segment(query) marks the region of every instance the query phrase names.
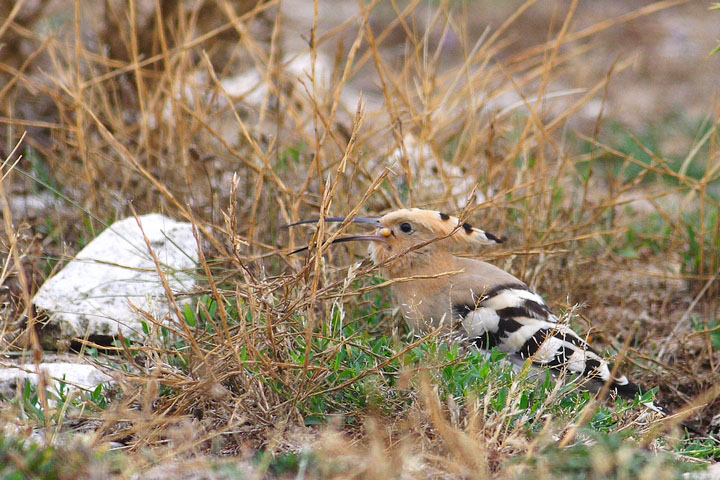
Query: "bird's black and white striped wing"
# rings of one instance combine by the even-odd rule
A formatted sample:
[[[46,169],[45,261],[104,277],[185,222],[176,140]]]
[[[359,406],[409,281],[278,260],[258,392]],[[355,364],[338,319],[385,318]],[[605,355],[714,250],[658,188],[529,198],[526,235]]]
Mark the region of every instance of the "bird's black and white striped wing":
[[[564,370],[592,380],[597,384],[603,384],[611,378],[612,367],[595,352],[588,344],[566,325],[557,322],[557,318],[549,309],[542,298],[522,283],[500,285],[490,289],[483,294],[474,305],[455,305],[454,310],[470,340],[477,348],[486,349],[497,347],[499,351],[517,356],[523,360],[530,358],[536,366],[550,368],[557,372]],[[617,376],[610,379],[610,387],[623,397],[633,398],[641,389],[624,376]]]

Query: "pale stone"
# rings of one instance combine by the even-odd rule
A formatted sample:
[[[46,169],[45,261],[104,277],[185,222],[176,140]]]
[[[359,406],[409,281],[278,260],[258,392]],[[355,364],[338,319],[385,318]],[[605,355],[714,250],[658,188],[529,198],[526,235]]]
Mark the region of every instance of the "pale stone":
[[[399,179],[395,182],[398,187],[405,181],[404,175],[403,158],[406,158],[413,178],[418,184],[415,188],[418,198],[427,201],[435,201],[446,198],[455,204],[456,208],[463,209],[469,196],[479,179],[472,174],[464,171],[458,166],[445,161],[434,152],[429,144],[419,140],[413,134],[405,134],[402,146],[397,146],[388,157],[386,163],[393,173],[390,177]],[[485,195],[480,190],[476,189],[470,201],[478,206],[486,201]]]
[[[52,392],[56,392],[61,382],[67,383],[68,388],[79,388],[85,390],[92,390],[102,383],[109,383],[113,379],[94,366],[89,364],[62,362],[58,363],[41,363],[39,367],[40,371],[45,373],[48,382],[47,387]],[[26,378],[35,386],[38,382],[38,376],[34,364],[23,364],[11,367],[0,368],[0,394],[10,397],[14,396],[18,382],[23,384]]]
[[[117,336],[119,330],[127,339],[142,340],[143,332],[140,317],[131,304],[159,319],[168,311],[166,293],[136,220],[132,217],[114,223],[77,254],[76,258],[43,284],[33,301],[37,308],[47,311],[49,318],[48,327],[55,341],[90,336]],[[195,284],[192,273],[198,261],[197,246],[190,223],[181,223],[158,214],[151,214],[138,217],[173,293],[191,292]]]
[[[691,472],[687,472],[682,475],[683,480],[720,480],[720,463],[713,463],[708,466],[706,470],[695,471]]]

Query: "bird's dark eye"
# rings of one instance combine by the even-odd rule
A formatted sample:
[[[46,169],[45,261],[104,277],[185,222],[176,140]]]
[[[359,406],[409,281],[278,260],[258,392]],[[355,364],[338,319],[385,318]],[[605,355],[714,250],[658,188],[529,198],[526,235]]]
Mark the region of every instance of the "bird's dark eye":
[[[407,233],[408,234],[413,232],[413,228],[411,224],[407,222],[403,222],[405,223],[400,224],[400,229],[403,233]]]

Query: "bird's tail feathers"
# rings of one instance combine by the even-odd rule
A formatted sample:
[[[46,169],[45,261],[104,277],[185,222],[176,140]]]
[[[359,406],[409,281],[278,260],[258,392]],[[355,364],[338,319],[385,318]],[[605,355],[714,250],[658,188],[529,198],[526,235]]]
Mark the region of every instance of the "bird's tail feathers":
[[[620,397],[630,400],[634,400],[638,394],[642,397],[649,391],[634,383],[628,380],[625,376],[623,376],[613,379],[609,389],[616,392]],[[640,403],[651,410],[666,416],[669,414],[669,410],[664,406],[654,400],[650,400],[648,401],[641,401]]]

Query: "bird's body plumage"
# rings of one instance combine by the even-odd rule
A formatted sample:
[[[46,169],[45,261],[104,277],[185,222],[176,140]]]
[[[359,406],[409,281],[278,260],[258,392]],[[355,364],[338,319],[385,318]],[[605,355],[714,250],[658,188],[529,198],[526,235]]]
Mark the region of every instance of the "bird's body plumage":
[[[491,264],[477,260],[449,255],[441,267],[447,274],[427,268],[423,276],[442,275],[435,278],[424,278],[393,284],[392,289],[404,317],[414,331],[422,334],[439,327],[448,332],[458,332],[475,347],[485,350],[495,347],[501,352],[508,354],[516,364],[531,358],[534,365],[551,369],[556,373],[562,371],[587,377],[591,388],[597,388],[611,378],[612,367],[569,327],[559,321],[540,296],[515,277]],[[610,387],[626,397],[633,397],[640,389],[623,375],[612,377]]]
[[[464,340],[480,349],[496,348],[518,361],[530,360],[536,366],[549,369],[555,373],[568,372],[584,378],[591,389],[607,383],[612,390],[625,397],[633,398],[641,389],[622,375],[612,376],[613,368],[567,325],[559,321],[542,298],[516,277],[489,263],[453,255],[449,246],[461,244],[475,246],[503,242],[499,238],[441,212],[417,209],[401,209],[377,219],[361,219],[357,222],[377,227],[375,235],[348,238],[370,240],[369,253],[374,263],[380,266],[389,277],[397,280],[392,285],[393,294],[409,326],[419,334],[438,328],[449,333],[459,333]],[[650,407],[659,411],[660,407],[651,403]]]

